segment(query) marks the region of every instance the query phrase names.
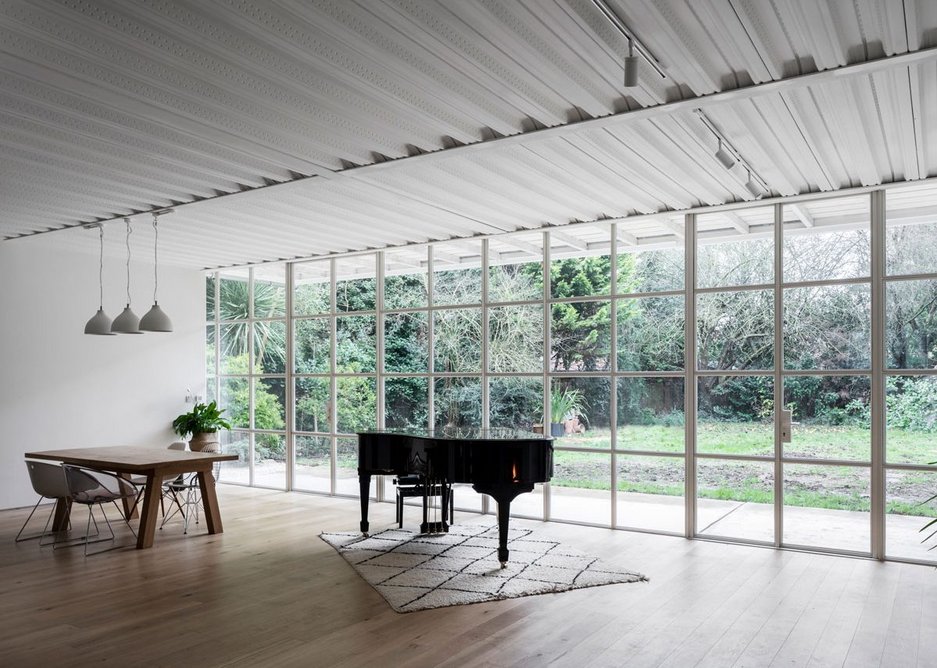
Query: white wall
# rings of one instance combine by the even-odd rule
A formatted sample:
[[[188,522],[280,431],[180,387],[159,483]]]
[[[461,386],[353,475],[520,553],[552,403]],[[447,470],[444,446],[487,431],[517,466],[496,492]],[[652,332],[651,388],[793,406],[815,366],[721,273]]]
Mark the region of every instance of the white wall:
[[[186,387],[204,396],[204,277],[200,271],[160,266],[159,303],[172,320],[175,332],[109,336],[83,335],[84,324],[98,308],[98,257],[62,248],[62,243],[35,239],[0,242],[0,472],[0,509],[30,505],[36,501],[23,460],[26,451],[125,444],[167,446],[174,438],[170,425],[173,418],[185,410]],[[126,271],[123,258],[105,258],[104,311],[113,319],[126,305]],[[141,317],[152,305],[153,265],[135,261],[131,267],[133,311]]]

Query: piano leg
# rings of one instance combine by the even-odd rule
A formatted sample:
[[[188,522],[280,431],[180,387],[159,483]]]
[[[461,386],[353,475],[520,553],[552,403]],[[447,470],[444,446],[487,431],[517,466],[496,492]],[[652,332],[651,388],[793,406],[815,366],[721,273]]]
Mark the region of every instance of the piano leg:
[[[509,527],[510,507],[512,500],[522,493],[532,492],[534,488],[533,484],[525,485],[511,484],[506,486],[492,485],[473,485],[474,489],[480,493],[487,494],[496,500],[498,504],[498,518],[499,536],[498,559],[502,568],[506,568],[509,556],[509,551],[507,547]]]
[[[361,513],[360,530],[364,535],[368,535],[369,530],[368,513],[369,497],[370,485],[372,474],[368,473],[363,473],[359,471],[359,481],[360,495]]]

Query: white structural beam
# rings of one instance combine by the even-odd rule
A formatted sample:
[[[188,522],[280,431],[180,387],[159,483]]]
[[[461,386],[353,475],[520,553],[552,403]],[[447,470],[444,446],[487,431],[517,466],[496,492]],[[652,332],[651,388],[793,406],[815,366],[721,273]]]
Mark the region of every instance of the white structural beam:
[[[550,229],[550,238],[561,242],[575,249],[583,251],[587,251],[589,250],[587,242],[570,234],[552,229]]]
[[[791,204],[787,206],[791,211],[807,228],[811,228],[815,226],[815,221],[811,214],[800,204]]]
[[[740,233],[740,234],[745,235],[749,234],[750,230],[749,224],[736,213],[732,211],[726,211],[723,215],[732,227]]]

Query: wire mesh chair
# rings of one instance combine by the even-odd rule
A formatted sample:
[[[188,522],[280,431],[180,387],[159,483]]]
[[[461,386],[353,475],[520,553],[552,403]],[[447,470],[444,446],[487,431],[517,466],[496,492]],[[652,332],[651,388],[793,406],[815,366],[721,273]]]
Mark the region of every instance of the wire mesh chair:
[[[72,502],[88,506],[88,520],[85,534],[81,543],[84,547],[84,554],[88,555],[87,544],[114,540],[116,536],[103,507],[107,503],[113,503],[136,539],[136,533],[116,501],[136,497],[137,491],[126,479],[112,473],[67,464],[63,464],[64,471],[70,497]],[[91,523],[98,529],[98,524],[94,516],[94,506],[98,506],[111,536],[91,540]],[[67,547],[60,543],[56,543],[54,547]],[[68,547],[80,544],[72,542]]]
[[[160,525],[160,530],[171,519],[178,514],[183,518],[183,533],[187,534],[190,521],[194,515],[195,525],[199,524],[199,509],[202,504],[201,488],[198,478],[198,472],[185,475],[181,475],[163,485],[163,499],[168,498],[171,503],[171,510],[170,514],[163,513],[163,519]],[[215,461],[212,471],[213,478],[216,482],[220,477],[221,463]]]
[[[60,498],[68,498],[70,495],[64,471],[61,465],[27,460],[26,464],[33,489],[40,497],[15,538],[15,542],[38,539],[40,545],[49,545],[42,540],[49,536],[53,536],[58,532],[50,532],[49,527],[55,512],[55,504],[50,512],[41,533],[29,536],[21,536],[41,503],[46,499],[56,500]]]

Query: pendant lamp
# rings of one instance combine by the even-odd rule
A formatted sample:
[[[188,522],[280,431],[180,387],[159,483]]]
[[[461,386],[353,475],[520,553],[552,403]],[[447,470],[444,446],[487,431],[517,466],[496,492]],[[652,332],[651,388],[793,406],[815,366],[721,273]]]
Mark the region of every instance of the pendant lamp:
[[[154,239],[154,303],[150,310],[143,316],[139,323],[139,329],[144,331],[159,332],[173,332],[172,323],[167,314],[159,307],[157,299],[158,279],[158,218],[159,214],[154,212],[153,217]],[[172,211],[170,210],[161,213],[167,213]]]
[[[84,334],[97,335],[113,335],[111,329],[112,323],[111,318],[103,312],[103,233],[104,235],[103,225],[98,225],[100,250],[99,255],[99,308],[95,315],[86,323],[84,330]]]
[[[114,319],[110,330],[115,333],[136,334],[143,334],[139,327],[140,321],[138,316],[131,310],[130,283],[130,263],[131,259],[130,246],[130,235],[132,231],[129,218],[125,218],[126,228],[127,264],[127,304],[123,312]]]

